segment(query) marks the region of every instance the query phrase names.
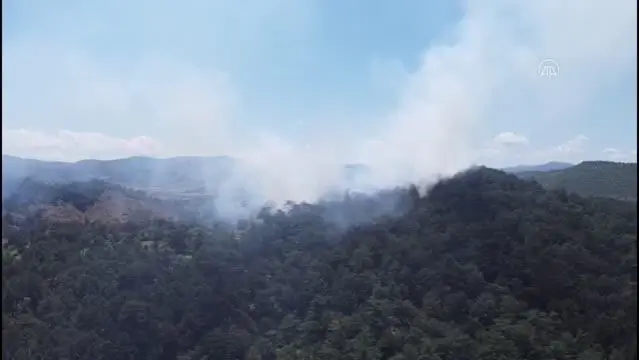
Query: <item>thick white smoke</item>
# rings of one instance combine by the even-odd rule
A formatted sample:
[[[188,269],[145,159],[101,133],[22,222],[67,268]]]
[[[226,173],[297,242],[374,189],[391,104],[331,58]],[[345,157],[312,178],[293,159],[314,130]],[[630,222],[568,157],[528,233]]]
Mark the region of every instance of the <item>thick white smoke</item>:
[[[242,189],[255,200],[243,206],[252,209],[267,200],[280,204],[286,201],[314,201],[328,192],[353,187],[366,191],[413,182],[424,181],[452,173],[484,160],[482,133],[484,126],[492,121],[534,121],[552,126],[562,121],[574,123],[587,109],[587,105],[597,91],[620,72],[636,66],[636,0],[539,0],[533,1],[472,0],[464,2],[464,15],[450,33],[443,33],[437,44],[427,44],[418,69],[409,75],[394,110],[381,116],[384,124],[372,138],[343,137],[330,129],[319,130],[314,139],[305,143],[295,142],[267,131],[237,131],[233,125],[234,109],[242,106],[241,97],[232,86],[232,80],[217,74],[167,63],[138,71],[107,71],[75,53],[65,52],[64,47],[33,42],[3,50],[3,115],[16,119],[49,116],[54,121],[68,117],[94,116],[100,122],[112,118],[139,119],[128,124],[140,128],[154,126],[171,132],[173,138],[101,139],[93,133],[90,141],[79,132],[52,133],[3,128],[3,151],[34,157],[52,156],[68,160],[80,157],[114,157],[130,153],[162,156],[208,154],[228,155],[239,160],[238,167],[221,183],[212,173],[210,185],[220,195],[219,210],[237,212],[235,194]],[[550,81],[537,73],[539,61],[551,57],[561,64],[561,74]],[[361,163],[368,167],[357,182],[345,184],[344,165],[348,163]],[[13,92],[5,97],[5,73],[9,78]],[[43,102],[40,107],[31,105],[30,98]]]
[[[636,2],[626,0],[604,1],[490,1],[470,1],[465,4],[465,15],[451,34],[441,34],[450,41],[429,48],[424,54],[419,69],[409,76],[408,84],[402,93],[398,108],[388,115],[378,138],[341,144],[327,143],[306,148],[292,146],[279,139],[249,144],[251,150],[241,153],[259,193],[272,200],[312,200],[335,188],[343,188],[341,173],[346,159],[369,166],[366,182],[355,185],[368,190],[431,180],[441,175],[449,175],[480,161],[481,145],[474,134],[494,116],[518,118],[550,124],[573,119],[581,115],[585,105],[604,81],[636,63]],[[538,76],[538,64],[549,55],[562,64],[562,76],[551,80]],[[526,106],[531,101],[542,105],[535,109]],[[522,114],[523,109],[532,110],[532,114]],[[521,105],[522,109],[513,109],[512,104]]]

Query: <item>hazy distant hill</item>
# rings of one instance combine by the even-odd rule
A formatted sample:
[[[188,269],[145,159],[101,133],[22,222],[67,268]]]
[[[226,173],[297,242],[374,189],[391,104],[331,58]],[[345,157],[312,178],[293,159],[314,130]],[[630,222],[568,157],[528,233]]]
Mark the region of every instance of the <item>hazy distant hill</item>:
[[[135,189],[142,189],[158,197],[175,199],[176,197],[194,199],[204,194],[215,196],[221,184],[232,176],[234,172],[241,164],[239,160],[228,157],[178,157],[163,159],[144,157],[135,157],[107,161],[93,160],[85,160],[73,163],[42,161],[3,155],[2,172],[3,199],[26,179],[44,183],[65,183],[98,180]],[[513,173],[523,178],[533,178],[545,187],[553,189],[563,188],[569,191],[588,196],[599,196],[630,200],[637,200],[637,170],[636,163],[628,164],[598,161],[591,161],[575,165],[559,162],[551,162],[540,165],[522,165],[503,169],[503,171]],[[358,164],[344,166],[342,187],[338,191],[356,188],[361,189],[366,188],[370,170],[365,165]],[[242,189],[236,189],[240,198]]]
[[[2,205],[3,214],[8,212],[15,216],[25,216],[38,215],[49,220],[61,222],[74,222],[89,223],[97,221],[102,222],[115,222],[136,221],[154,219],[177,219],[184,218],[188,214],[176,203],[153,198],[140,191],[134,191],[112,184],[97,180],[85,182],[73,182],[61,184],[46,184],[30,179],[26,179],[18,184],[9,195],[3,198]]]
[[[3,175],[3,189],[10,189],[19,179],[28,178],[48,183],[55,182],[62,182],[85,181],[97,179],[133,188],[152,188],[157,187],[167,189],[192,189],[210,186],[215,186],[215,182],[229,176],[235,164],[234,160],[228,157],[179,157],[164,159],[159,159],[147,157],[135,157],[105,161],[95,160],[84,160],[72,163],[42,161],[3,155],[2,171]]]
[[[509,173],[513,173],[517,174],[518,173],[535,171],[544,172],[550,171],[561,170],[574,166],[573,164],[561,162],[549,162],[544,164],[538,165],[520,165],[512,167],[504,168],[502,170]]]
[[[168,193],[178,193],[187,196],[205,193],[214,194],[225,181],[234,175],[234,171],[240,169],[242,164],[240,160],[225,156],[211,157],[178,157],[161,159],[146,157],[135,157],[112,160],[84,160],[76,162],[58,162],[27,159],[7,155],[3,155],[2,170],[2,180],[3,198],[19,185],[21,181],[28,178],[39,182],[52,183],[84,182],[96,179],[123,186],[152,192],[159,196]],[[364,187],[368,168],[361,164],[345,165],[342,173],[344,185],[350,187]]]
[[[138,157],[108,161],[88,160],[72,163],[42,161],[3,155],[2,198],[2,211],[24,215],[37,214],[54,221],[99,222],[125,221],[134,219],[167,218],[191,221],[207,222],[213,219],[233,220],[247,216],[266,204],[266,200],[251,193],[251,189],[243,189],[241,181],[228,188],[223,183],[232,173],[237,163],[233,158],[206,158],[188,157],[164,159],[144,158]],[[360,197],[352,193],[348,207],[334,208],[333,202],[342,200],[346,189],[350,186],[361,188],[366,186],[368,168],[362,164],[345,165],[343,170],[344,188],[336,188],[322,203],[326,208],[328,218],[337,223],[350,223],[370,218],[375,214],[386,214],[393,211],[395,203],[381,194],[373,204],[366,196]]]
[[[625,200],[637,200],[637,163],[621,163],[602,161],[586,161],[574,166],[559,170],[551,171],[534,171],[517,173],[517,175],[523,178],[531,178],[535,180],[545,187],[551,189],[564,189],[585,196],[592,196],[607,197]]]

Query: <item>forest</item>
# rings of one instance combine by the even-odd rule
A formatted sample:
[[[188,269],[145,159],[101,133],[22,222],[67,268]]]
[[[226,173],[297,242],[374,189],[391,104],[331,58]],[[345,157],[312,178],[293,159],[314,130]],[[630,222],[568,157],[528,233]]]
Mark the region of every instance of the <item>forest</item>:
[[[543,185],[545,188],[554,189],[564,189],[585,196],[592,196],[613,198],[621,200],[632,201],[637,201],[637,163],[627,163],[603,161],[585,161],[574,166],[570,166],[561,170],[545,171],[536,171],[520,172],[517,175],[523,178],[531,178]]]
[[[2,219],[2,358],[21,360],[45,359],[276,360],[308,359],[337,360],[618,360],[637,359],[637,203],[598,198],[587,198],[560,190],[547,190],[535,182],[488,168],[477,168],[438,182],[423,196],[413,187],[395,190],[398,211],[375,214],[374,222],[364,216],[346,226],[334,220],[350,213],[349,199],[333,204],[292,204],[286,210],[266,209],[256,217],[232,227],[221,223],[205,225],[186,220],[148,219],[118,223],[55,221],[33,214],[23,216],[7,210]],[[68,197],[48,196],[60,202]]]

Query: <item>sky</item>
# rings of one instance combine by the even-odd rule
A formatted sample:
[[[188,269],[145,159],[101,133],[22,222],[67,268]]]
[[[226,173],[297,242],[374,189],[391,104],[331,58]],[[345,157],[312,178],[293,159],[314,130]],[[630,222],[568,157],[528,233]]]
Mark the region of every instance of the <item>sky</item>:
[[[340,164],[357,162],[369,164],[384,183],[454,172],[473,164],[504,166],[562,161],[604,160],[636,161],[637,135],[637,34],[637,0],[468,0],[464,1],[406,0],[181,0],[92,0],[2,0],[2,154],[49,160],[107,159],[132,156],[228,155],[243,159],[255,173],[277,182],[283,177],[310,176],[327,182]]]

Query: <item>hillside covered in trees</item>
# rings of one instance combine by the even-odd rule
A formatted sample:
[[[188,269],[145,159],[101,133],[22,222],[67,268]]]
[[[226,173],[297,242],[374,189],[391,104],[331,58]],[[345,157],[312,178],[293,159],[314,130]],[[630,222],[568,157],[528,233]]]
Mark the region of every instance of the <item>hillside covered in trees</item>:
[[[359,208],[344,202],[291,205],[287,211],[263,210],[258,217],[234,227],[153,218],[132,222],[59,222],[33,214],[17,218],[11,210],[3,216],[2,306],[3,310],[3,359],[163,359],[204,360],[223,359],[272,360],[276,359],[511,360],[608,360],[636,359],[637,319],[637,211],[634,203],[605,199],[588,199],[562,191],[547,191],[538,184],[493,169],[479,168],[438,183],[422,198],[414,187],[393,192],[395,211],[361,215],[357,225],[346,228],[337,221],[353,212],[388,201],[359,200]],[[367,216],[379,216],[374,222],[364,221]]]
[[[545,187],[551,189],[563,189],[585,196],[609,197],[622,200],[633,201],[637,201],[637,163],[622,163],[603,161],[588,161],[563,169],[549,171],[541,171],[521,172],[517,174],[523,178],[530,179],[534,179]]]

